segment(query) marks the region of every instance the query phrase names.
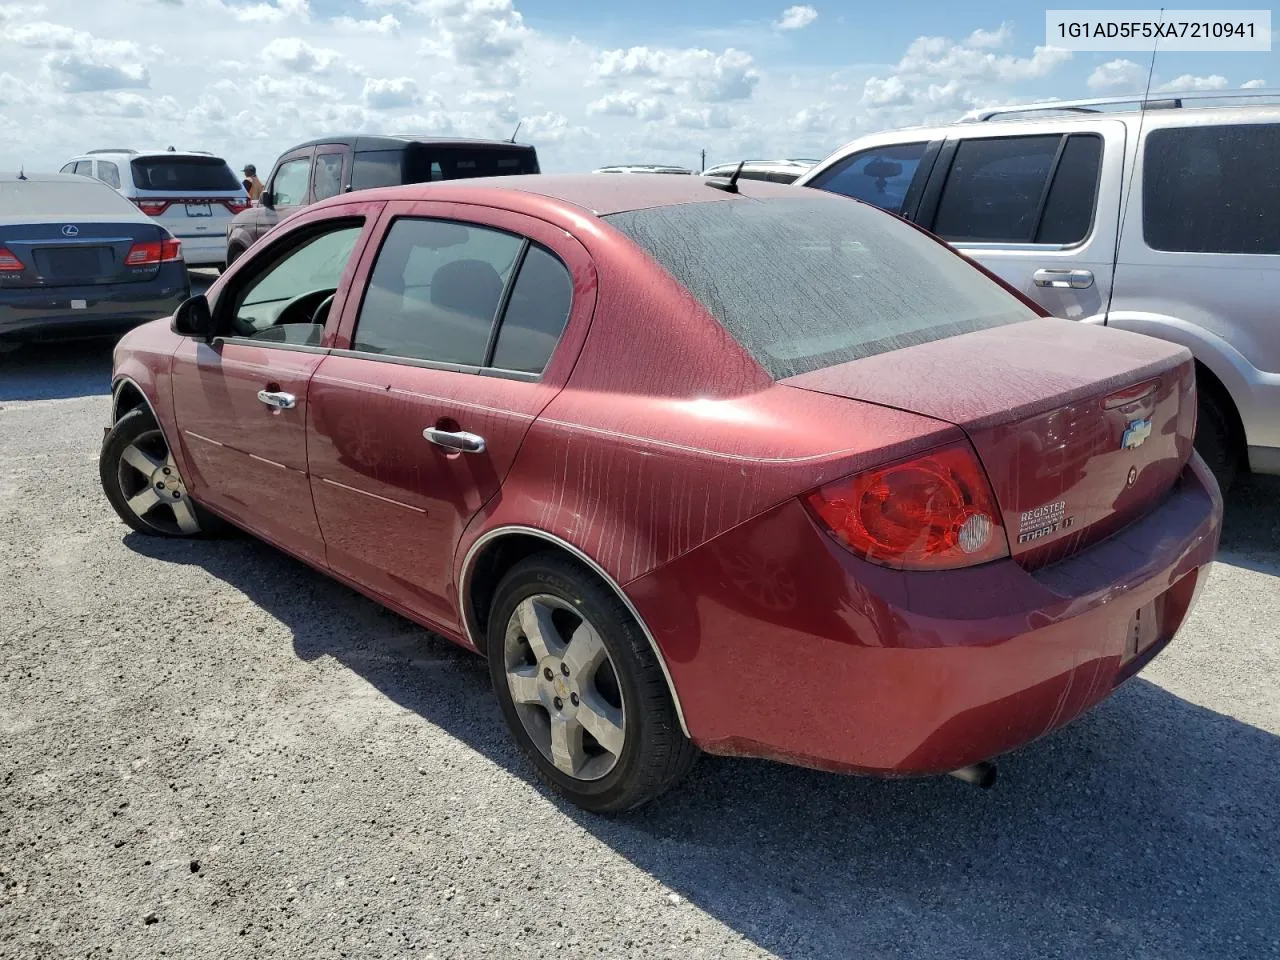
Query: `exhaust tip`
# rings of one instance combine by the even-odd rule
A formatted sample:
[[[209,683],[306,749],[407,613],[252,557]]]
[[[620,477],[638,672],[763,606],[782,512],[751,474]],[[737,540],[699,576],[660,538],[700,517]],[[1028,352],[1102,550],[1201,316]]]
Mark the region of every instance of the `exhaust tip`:
[[[984,789],[990,789],[995,783],[997,779],[997,768],[995,763],[991,761],[983,761],[950,772],[950,776]]]

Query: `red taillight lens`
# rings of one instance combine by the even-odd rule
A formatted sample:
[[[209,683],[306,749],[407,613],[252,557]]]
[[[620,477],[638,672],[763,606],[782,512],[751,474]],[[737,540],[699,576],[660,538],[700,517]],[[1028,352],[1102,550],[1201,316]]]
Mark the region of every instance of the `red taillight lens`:
[[[229,212],[234,215],[249,209],[250,205],[248,201],[232,200],[226,200],[224,203]]]
[[[20,272],[24,270],[23,263],[10,251],[6,248],[0,246],[0,272]]]
[[[150,199],[137,199],[135,202],[139,209],[145,214],[149,216],[158,216],[164,213],[170,205],[170,201],[166,200]]]
[[[1008,543],[993,492],[979,462],[967,443],[957,443],[914,459],[873,469],[826,485],[807,495],[804,502],[838,540],[858,555],[874,563],[898,569],[937,570],[970,566],[1009,556]]]
[[[181,259],[181,242],[173,238],[159,241],[142,242],[133,244],[126,256],[125,261],[126,266],[150,266]]]

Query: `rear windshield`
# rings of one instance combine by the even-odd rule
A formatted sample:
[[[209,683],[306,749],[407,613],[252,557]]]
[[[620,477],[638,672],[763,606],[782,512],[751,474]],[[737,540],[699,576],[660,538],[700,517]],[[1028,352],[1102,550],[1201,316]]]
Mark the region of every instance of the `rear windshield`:
[[[184,156],[174,157],[159,156],[134,159],[131,163],[136,188],[144,190],[184,191],[242,191],[242,186],[231,169],[223,159],[215,157],[194,157]]]
[[[43,219],[70,219],[93,215],[121,215],[128,219],[136,219],[139,215],[136,207],[106,184],[93,180],[80,179],[54,182],[29,180],[0,182],[0,222],[16,217],[31,217]]]
[[[607,221],[643,248],[686,288],[776,380],[825,367],[947,337],[1029,319],[1035,316],[1022,302],[939,243],[871,206],[834,196],[757,200],[735,199],[651,208],[605,216]]]

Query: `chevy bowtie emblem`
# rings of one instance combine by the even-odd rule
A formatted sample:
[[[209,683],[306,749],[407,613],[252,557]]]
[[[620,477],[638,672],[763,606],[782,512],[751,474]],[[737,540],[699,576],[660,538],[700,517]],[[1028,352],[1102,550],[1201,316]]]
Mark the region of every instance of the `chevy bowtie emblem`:
[[[1152,431],[1152,423],[1149,417],[1144,419],[1137,419],[1129,422],[1123,434],[1121,443],[1122,449],[1135,449],[1143,444],[1148,438]]]
[[[79,231],[78,225],[70,224],[62,226],[61,230],[62,234],[67,237],[74,237],[78,235]]]

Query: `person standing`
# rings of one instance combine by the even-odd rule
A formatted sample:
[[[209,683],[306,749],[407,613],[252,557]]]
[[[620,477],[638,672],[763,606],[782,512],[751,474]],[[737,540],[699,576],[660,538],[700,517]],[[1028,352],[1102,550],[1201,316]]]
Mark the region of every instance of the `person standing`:
[[[242,182],[250,203],[256,203],[262,195],[264,188],[262,183],[258,178],[256,174],[256,167],[252,164],[248,164],[242,169],[245,178]]]

